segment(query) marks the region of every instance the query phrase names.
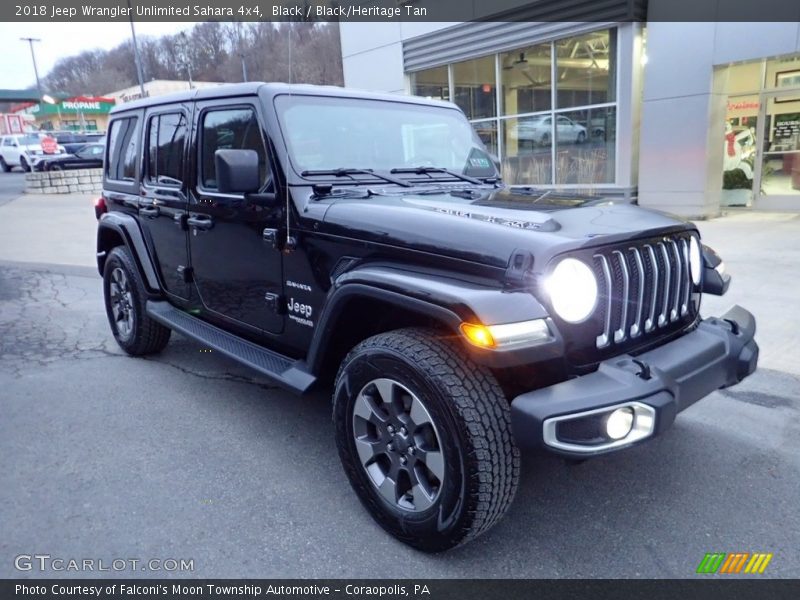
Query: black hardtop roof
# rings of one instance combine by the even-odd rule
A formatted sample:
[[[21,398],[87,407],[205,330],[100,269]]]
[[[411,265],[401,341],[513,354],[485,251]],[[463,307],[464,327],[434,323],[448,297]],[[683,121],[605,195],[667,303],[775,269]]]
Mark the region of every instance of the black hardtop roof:
[[[189,90],[180,92],[135,100],[114,107],[111,112],[113,114],[155,106],[182,102],[214,99],[237,96],[266,94],[272,97],[283,94],[313,95],[380,100],[455,108],[455,105],[449,102],[405,95],[357,90],[335,86],[277,83],[250,82],[246,83],[226,84]]]

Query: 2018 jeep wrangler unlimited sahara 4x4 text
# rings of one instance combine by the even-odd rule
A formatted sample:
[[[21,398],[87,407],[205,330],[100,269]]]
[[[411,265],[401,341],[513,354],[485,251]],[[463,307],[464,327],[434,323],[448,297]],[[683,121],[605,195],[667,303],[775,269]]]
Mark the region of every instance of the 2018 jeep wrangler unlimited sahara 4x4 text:
[[[333,420],[341,462],[361,502],[383,527],[405,543],[433,552],[468,541],[497,523],[512,502],[519,477],[519,447],[539,448],[578,459],[629,448],[666,430],[681,410],[718,388],[734,385],[755,370],[758,356],[753,315],[738,306],[719,318],[700,319],[701,293],[723,294],[730,282],[717,255],[702,246],[694,225],[623,202],[517,190],[502,185],[494,162],[459,109],[450,103],[329,88],[242,83],[127,103],[113,110],[108,134],[103,193],[98,205],[97,255],[111,330],[122,349],[135,356],[162,350],[175,329],[301,393],[319,381],[334,381]]]

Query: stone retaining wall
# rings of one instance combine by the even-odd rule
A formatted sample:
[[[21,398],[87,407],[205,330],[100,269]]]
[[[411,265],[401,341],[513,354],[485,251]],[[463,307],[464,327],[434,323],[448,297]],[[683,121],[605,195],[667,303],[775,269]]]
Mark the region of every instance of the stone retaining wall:
[[[25,192],[31,194],[56,194],[79,193],[99,193],[102,189],[102,169],[88,169],[41,172],[30,172],[26,174],[26,187]]]

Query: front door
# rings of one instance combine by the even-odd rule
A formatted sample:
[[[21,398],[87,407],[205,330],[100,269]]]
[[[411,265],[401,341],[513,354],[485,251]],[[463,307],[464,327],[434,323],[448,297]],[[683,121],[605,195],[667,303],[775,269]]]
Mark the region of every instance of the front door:
[[[753,190],[755,191],[755,206],[761,209],[796,210],[800,209],[800,87],[778,92],[762,92],[760,100],[759,123],[759,132],[758,139],[763,141],[758,146],[756,158]]]
[[[194,281],[204,309],[212,315],[237,325],[272,333],[280,333],[284,326],[277,299],[282,292],[282,255],[265,236],[264,230],[280,227],[282,211],[246,201],[242,195],[222,194],[217,191],[214,155],[217,149],[250,149],[258,152],[264,191],[270,191],[274,185],[270,171],[265,132],[262,127],[257,104],[249,99],[227,99],[223,102],[198,103],[195,112],[195,174],[191,191],[188,222],[190,250]]]

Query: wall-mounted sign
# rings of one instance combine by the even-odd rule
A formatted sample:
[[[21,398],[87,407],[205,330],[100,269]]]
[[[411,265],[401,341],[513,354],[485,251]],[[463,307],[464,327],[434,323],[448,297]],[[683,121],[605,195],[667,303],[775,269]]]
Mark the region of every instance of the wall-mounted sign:
[[[800,135],[800,113],[787,114],[775,115],[774,120],[774,139],[785,139],[794,137]]]

